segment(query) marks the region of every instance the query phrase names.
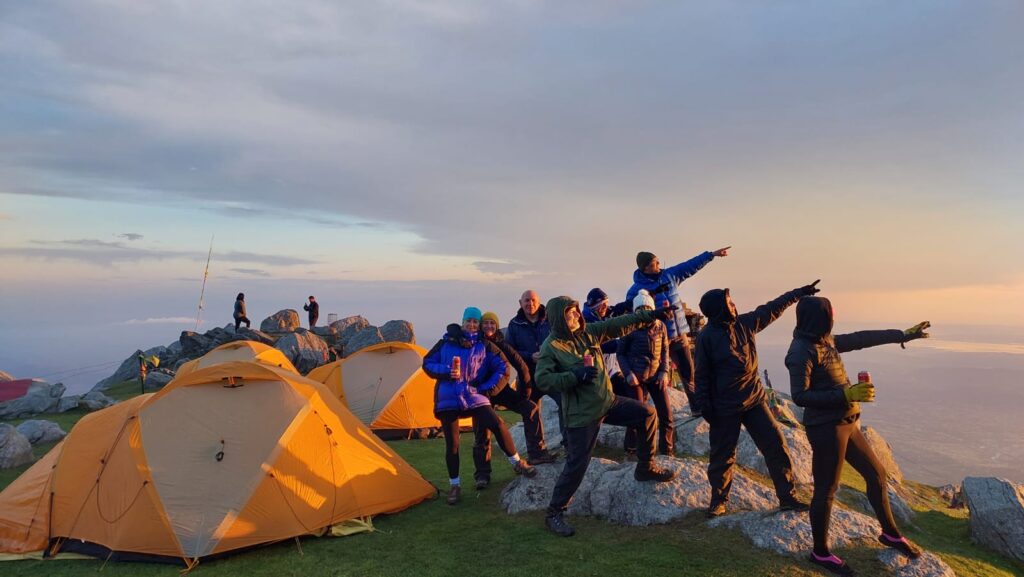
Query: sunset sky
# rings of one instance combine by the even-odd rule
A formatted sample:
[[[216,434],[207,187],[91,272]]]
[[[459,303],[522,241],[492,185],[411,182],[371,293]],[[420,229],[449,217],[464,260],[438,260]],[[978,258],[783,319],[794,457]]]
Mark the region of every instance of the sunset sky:
[[[928,317],[936,326],[985,325],[1024,328],[1024,5],[1012,2],[476,2],[395,0],[386,2],[76,2],[0,3],[0,369],[32,374],[126,357],[133,349],[168,343],[193,325],[207,251],[214,236],[203,328],[228,323],[235,293],[246,291],[254,322],[316,294],[325,314],[362,314],[379,324],[396,317],[412,320],[426,344],[468,304],[495,310],[506,322],[524,288],[581,298],[595,285],[621,300],[630,283],[636,251],[651,250],[667,265],[728,244],[734,249],[684,285],[683,299],[693,306],[707,288],[730,286],[741,309],[818,278],[843,321],[904,326]]]

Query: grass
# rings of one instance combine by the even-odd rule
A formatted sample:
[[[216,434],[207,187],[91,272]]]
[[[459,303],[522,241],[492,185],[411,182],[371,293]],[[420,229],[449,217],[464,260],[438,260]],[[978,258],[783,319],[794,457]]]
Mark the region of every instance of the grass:
[[[465,486],[462,503],[452,508],[439,499],[429,501],[396,515],[376,518],[376,532],[341,538],[307,538],[270,545],[217,560],[203,561],[191,574],[198,575],[319,576],[372,575],[377,576],[520,575],[634,575],[771,576],[791,577],[824,575],[807,563],[754,548],[742,534],[724,529],[709,529],[698,514],[667,525],[642,528],[622,526],[596,519],[572,518],[579,534],[570,539],[555,538],[544,530],[541,512],[509,516],[499,506],[500,490],[514,475],[501,458],[495,459],[492,487],[482,493]],[[1024,566],[970,543],[965,512],[946,509],[934,488],[908,482],[918,514],[913,527],[908,528],[908,535],[942,557],[962,576],[1001,576],[1024,575]],[[56,577],[94,575],[100,571],[108,575],[176,576],[180,566],[132,563],[105,563],[97,560],[59,560],[6,562],[1,565],[3,576]],[[447,488],[442,439],[419,441],[397,441],[388,443],[437,487]],[[873,548],[862,547],[840,552],[864,575],[885,574]],[[463,478],[472,479],[471,435],[462,435]],[[75,411],[53,416],[67,431],[85,412]],[[847,467],[843,483],[863,491],[863,480]],[[107,395],[127,398],[136,392],[126,383],[108,390]],[[20,471],[0,471],[0,488],[11,482]],[[618,457],[614,449],[600,448],[600,456]],[[516,417],[505,412],[508,421]]]

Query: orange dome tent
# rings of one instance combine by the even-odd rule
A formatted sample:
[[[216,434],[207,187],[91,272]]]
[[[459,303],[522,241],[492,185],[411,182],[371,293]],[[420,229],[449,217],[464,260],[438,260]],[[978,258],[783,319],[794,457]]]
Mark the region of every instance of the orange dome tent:
[[[346,409],[323,385],[274,366],[233,360],[179,377],[158,393],[142,395],[82,418],[64,441],[0,493],[0,553],[78,551],[99,556],[179,558],[190,567],[201,558],[320,531],[347,520],[400,511],[435,495],[435,489]]]
[[[185,363],[178,368],[175,374],[179,378],[189,374],[194,371],[224,362],[235,361],[250,361],[283,368],[299,375],[299,373],[290,360],[279,350],[259,342],[248,340],[227,342],[213,349],[201,357]]]

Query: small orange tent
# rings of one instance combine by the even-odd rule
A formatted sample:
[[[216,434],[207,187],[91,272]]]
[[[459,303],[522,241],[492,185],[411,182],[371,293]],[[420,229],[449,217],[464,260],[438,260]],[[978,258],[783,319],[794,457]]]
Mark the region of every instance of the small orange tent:
[[[323,385],[278,367],[233,360],[179,377],[158,393],[142,395],[82,418],[65,440],[0,493],[0,552],[22,553],[46,549],[50,555],[70,550],[98,555],[168,557],[181,559],[190,567],[200,558],[316,532],[346,520],[402,510],[435,495],[435,489],[346,409]]]
[[[178,368],[175,374],[179,378],[199,369],[206,368],[219,363],[233,361],[250,361],[283,368],[299,375],[299,373],[290,360],[279,350],[259,342],[248,340],[227,342],[213,349],[201,357],[185,363]]]
[[[422,438],[436,434],[441,424],[433,415],[435,381],[422,371],[423,358],[428,351],[417,345],[403,342],[388,342],[378,344],[358,351],[350,356],[317,368],[307,374],[308,378],[322,382],[344,402],[353,414],[382,438]],[[471,419],[463,419],[460,423],[463,429],[471,427]]]

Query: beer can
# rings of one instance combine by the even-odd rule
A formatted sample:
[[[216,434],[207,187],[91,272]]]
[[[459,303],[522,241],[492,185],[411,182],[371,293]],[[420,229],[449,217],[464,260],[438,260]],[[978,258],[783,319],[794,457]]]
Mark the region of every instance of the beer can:
[[[594,367],[594,357],[590,353],[586,353],[583,357],[583,363],[585,367]]]
[[[452,359],[452,370],[461,373],[461,358],[457,356]]]
[[[867,371],[860,371],[858,374],[858,383],[868,383],[872,382],[870,373]]]

